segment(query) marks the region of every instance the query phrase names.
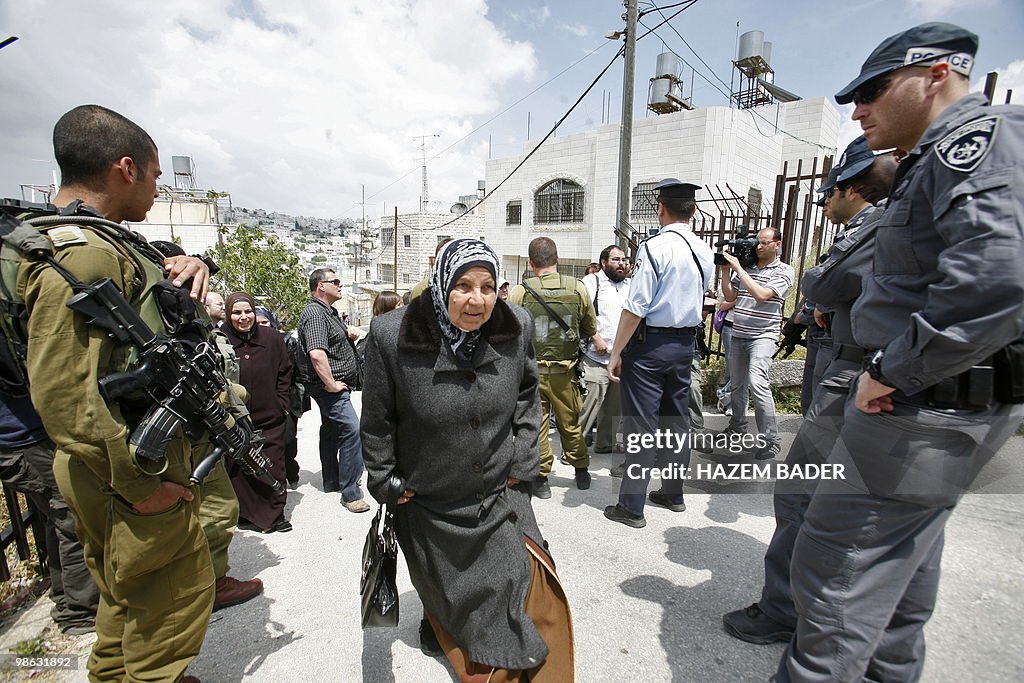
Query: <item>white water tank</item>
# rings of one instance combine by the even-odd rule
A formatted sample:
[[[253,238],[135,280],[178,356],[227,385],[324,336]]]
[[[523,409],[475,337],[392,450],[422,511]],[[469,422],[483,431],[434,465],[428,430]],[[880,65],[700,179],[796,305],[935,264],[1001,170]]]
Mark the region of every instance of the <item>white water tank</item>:
[[[761,56],[765,63],[769,65],[771,64],[772,50],[773,43],[769,41],[764,41],[761,53]]]
[[[764,44],[764,31],[753,30],[744,33],[740,37],[737,57],[737,61],[741,61],[748,58],[758,56],[762,56]]]
[[[677,77],[680,70],[680,60],[673,52],[664,52],[657,55],[655,78],[660,79],[664,77]]]

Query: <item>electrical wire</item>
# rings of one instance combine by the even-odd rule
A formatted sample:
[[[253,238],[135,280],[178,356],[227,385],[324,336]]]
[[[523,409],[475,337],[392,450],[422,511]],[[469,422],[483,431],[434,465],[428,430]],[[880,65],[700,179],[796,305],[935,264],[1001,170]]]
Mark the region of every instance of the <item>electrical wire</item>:
[[[511,178],[540,148],[546,141],[552,137],[559,127],[578,106],[611,67],[625,51],[625,44],[616,53],[611,60],[558,121],[554,125],[545,136],[498,184],[484,195],[476,206],[481,205]],[[638,41],[653,33],[655,29],[666,23],[694,5],[698,0],[687,0],[672,6],[686,5],[636,39]],[[466,214],[461,214],[434,229],[441,229],[461,219]]]
[[[778,126],[754,108],[744,109],[754,117],[759,118],[770,125],[778,132],[795,140],[828,152],[836,153],[836,148],[819,144],[799,137]],[[657,26],[649,29],[647,33],[654,33],[662,42],[666,49],[677,57],[690,68],[693,73],[700,76],[707,84],[731,101],[732,95],[718,87],[706,76],[702,72],[697,70],[680,55],[669,47],[660,34],[655,33],[656,29],[668,22],[663,22]],[[707,67],[707,63],[699,55],[674,28],[670,26],[673,30],[701,62]],[[758,133],[764,137],[771,137],[772,134],[762,132],[756,121],[753,121]],[[729,87],[711,70],[712,75],[721,83]],[[646,24],[642,24],[646,28]]]
[[[530,152],[510,171],[508,175],[493,188],[487,192],[475,206],[480,206],[509,180],[544,144],[547,140],[551,138],[557,129],[579,105],[624,52],[626,47],[623,45],[608,63],[564,114]],[[441,229],[461,219],[465,214],[461,214],[434,229]]]
[[[638,14],[638,19],[647,14],[657,11],[663,15],[664,17],[663,10],[670,9],[689,3],[689,5],[695,4],[696,0],[687,0],[685,1],[661,7],[653,6],[652,2],[652,7]]]
[[[611,44],[607,40],[598,46],[587,52],[584,56],[526,94],[495,115],[428,159],[428,161],[433,161],[449,151],[456,146],[484,128],[539,91],[597,52]],[[377,196],[422,168],[421,164],[372,194],[366,199],[371,199]]]

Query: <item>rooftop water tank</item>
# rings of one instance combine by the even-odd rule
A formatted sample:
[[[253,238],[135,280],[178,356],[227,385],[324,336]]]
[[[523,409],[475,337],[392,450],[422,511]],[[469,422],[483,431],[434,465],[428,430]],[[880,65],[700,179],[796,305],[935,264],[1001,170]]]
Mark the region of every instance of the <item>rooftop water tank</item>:
[[[678,76],[680,69],[680,60],[673,52],[663,52],[657,56],[655,77],[656,79],[669,76],[674,77]]]
[[[764,43],[764,32],[759,30],[753,30],[745,33],[740,36],[737,58],[737,61],[742,61],[751,57],[762,56]]]

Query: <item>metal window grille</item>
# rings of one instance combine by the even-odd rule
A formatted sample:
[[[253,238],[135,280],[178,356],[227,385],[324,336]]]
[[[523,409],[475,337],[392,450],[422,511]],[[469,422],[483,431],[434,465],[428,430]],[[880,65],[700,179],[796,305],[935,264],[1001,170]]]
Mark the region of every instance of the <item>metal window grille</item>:
[[[584,189],[572,180],[558,179],[546,185],[535,193],[534,202],[534,222],[538,224],[565,223],[584,222]]]
[[[520,225],[522,221],[522,204],[521,200],[516,200],[512,201],[509,201],[506,206],[506,225]]]

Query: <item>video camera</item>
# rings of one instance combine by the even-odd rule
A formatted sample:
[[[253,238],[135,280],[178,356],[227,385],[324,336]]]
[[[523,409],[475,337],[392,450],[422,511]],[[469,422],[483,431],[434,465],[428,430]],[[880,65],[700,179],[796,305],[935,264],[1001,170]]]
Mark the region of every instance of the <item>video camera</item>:
[[[744,268],[752,267],[758,260],[757,252],[758,240],[756,235],[750,236],[744,231],[738,233],[734,239],[717,241],[714,246],[721,251],[714,254],[714,265],[719,266],[729,265],[721,252],[722,247],[728,246],[731,254],[735,256]]]

